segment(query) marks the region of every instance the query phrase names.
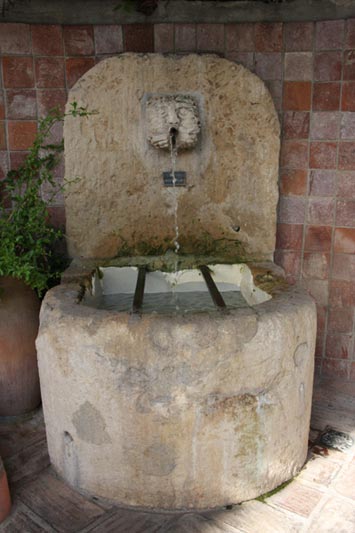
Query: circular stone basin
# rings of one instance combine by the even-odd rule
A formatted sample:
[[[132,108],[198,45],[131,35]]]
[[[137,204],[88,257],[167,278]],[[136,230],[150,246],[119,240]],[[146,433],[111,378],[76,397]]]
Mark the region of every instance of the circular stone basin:
[[[50,458],[55,468],[72,486],[123,505],[160,509],[207,509],[240,502],[266,493],[292,477],[301,469],[306,459],[312,391],[316,320],[315,303],[303,290],[280,283],[271,297],[253,283],[253,277],[247,265],[230,265],[220,269],[212,267],[215,283],[231,284],[241,292],[245,302],[242,306],[221,311],[171,312],[164,313],[119,311],[96,308],[89,296],[78,305],[79,282],[64,283],[48,292],[43,303],[37,347],[44,410]],[[105,283],[115,273],[103,270],[103,280],[95,281],[94,300],[101,291],[117,291],[117,286]],[[199,282],[189,270],[181,284]],[[169,274],[160,276],[169,285]],[[228,270],[227,280],[220,280]]]

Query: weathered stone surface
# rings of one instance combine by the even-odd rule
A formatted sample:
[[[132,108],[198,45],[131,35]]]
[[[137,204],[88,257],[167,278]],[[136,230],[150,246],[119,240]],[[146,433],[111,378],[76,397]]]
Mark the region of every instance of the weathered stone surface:
[[[64,126],[66,167],[66,178],[70,180],[66,197],[67,231],[70,252],[73,257],[104,258],[120,255],[157,254],[174,247],[175,224],[174,217],[174,197],[178,197],[179,242],[183,253],[218,254],[239,259],[272,259],[275,242],[276,206],[278,198],[277,183],[279,146],[279,122],[270,94],[262,81],[242,66],[211,55],[173,56],[125,54],[101,62],[83,76],[70,92],[69,100],[99,112],[88,117],[78,118],[67,117]],[[150,95],[168,95],[190,95],[198,105],[201,125],[198,143],[194,149],[179,152],[176,168],[187,173],[187,187],[164,188],[161,173],[171,170],[170,152],[154,148],[148,140],[145,106]]]
[[[40,332],[37,344],[43,403],[50,456],[54,467],[74,486],[127,505],[161,508],[208,508],[243,501],[269,491],[297,473],[306,460],[313,376],[313,360],[316,319],[314,302],[296,287],[280,291],[270,300],[255,307],[234,310],[227,313],[204,313],[176,316],[144,314],[140,317],[124,313],[93,309],[76,303],[79,285],[66,284],[48,291],[42,307]]]

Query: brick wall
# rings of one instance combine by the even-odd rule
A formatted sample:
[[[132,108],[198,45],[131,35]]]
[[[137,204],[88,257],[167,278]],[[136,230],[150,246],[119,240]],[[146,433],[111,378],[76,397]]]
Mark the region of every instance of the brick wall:
[[[271,92],[282,123],[282,145],[280,169],[280,199],[276,262],[284,267],[291,282],[301,280],[317,301],[319,321],[316,358],[318,372],[355,381],[354,313],[355,309],[355,19],[308,23],[182,24],[79,26],[0,24],[1,75],[0,80],[0,179],[22,160],[36,133],[36,121],[55,105],[64,106],[68,90],[77,79],[101,59],[124,51],[147,52],[216,52],[253,70],[265,81]],[[60,225],[65,219],[62,197],[58,196],[51,207],[52,220]],[[59,137],[62,132],[58,129],[53,135]]]

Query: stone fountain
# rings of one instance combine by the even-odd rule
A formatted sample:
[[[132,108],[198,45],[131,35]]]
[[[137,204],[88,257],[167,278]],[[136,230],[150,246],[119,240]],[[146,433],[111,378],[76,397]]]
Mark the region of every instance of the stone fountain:
[[[207,509],[244,501],[270,491],[300,471],[306,459],[312,391],[316,319],[315,304],[301,288],[288,286],[281,270],[272,263],[275,241],[279,144],[279,122],[270,94],[261,80],[243,67],[212,55],[171,56],[126,54],[100,62],[77,82],[68,98],[99,112],[83,118],[65,118],[65,159],[68,182],[66,200],[68,247],[73,260],[60,285],[48,292],[43,303],[37,346],[44,412],[50,457],[55,470],[76,488],[124,505],[160,509]],[[184,307],[174,308],[145,307],[145,299],[161,293],[178,299],[189,291],[202,300],[211,297],[212,307]],[[113,295],[130,304],[111,308],[101,304]],[[173,173],[170,149],[173,139],[178,154]],[[240,295],[237,306],[229,297],[231,293]],[[178,225],[179,254],[174,253]]]

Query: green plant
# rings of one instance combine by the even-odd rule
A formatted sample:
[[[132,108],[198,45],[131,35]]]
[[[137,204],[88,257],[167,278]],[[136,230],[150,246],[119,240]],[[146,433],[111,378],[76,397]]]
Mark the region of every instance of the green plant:
[[[0,276],[11,276],[22,280],[41,295],[59,277],[63,267],[63,263],[55,251],[55,245],[63,236],[62,231],[53,227],[49,222],[48,206],[41,195],[43,184],[50,188],[52,198],[58,191],[59,187],[55,180],[53,172],[60,159],[64,146],[63,140],[57,144],[46,143],[52,128],[57,123],[63,121],[66,115],[77,116],[86,116],[90,114],[86,108],[77,106],[77,102],[73,102],[67,114],[61,112],[57,109],[51,110],[47,116],[39,121],[36,137],[23,164],[15,170],[11,170],[3,182],[2,195],[0,202]]]

